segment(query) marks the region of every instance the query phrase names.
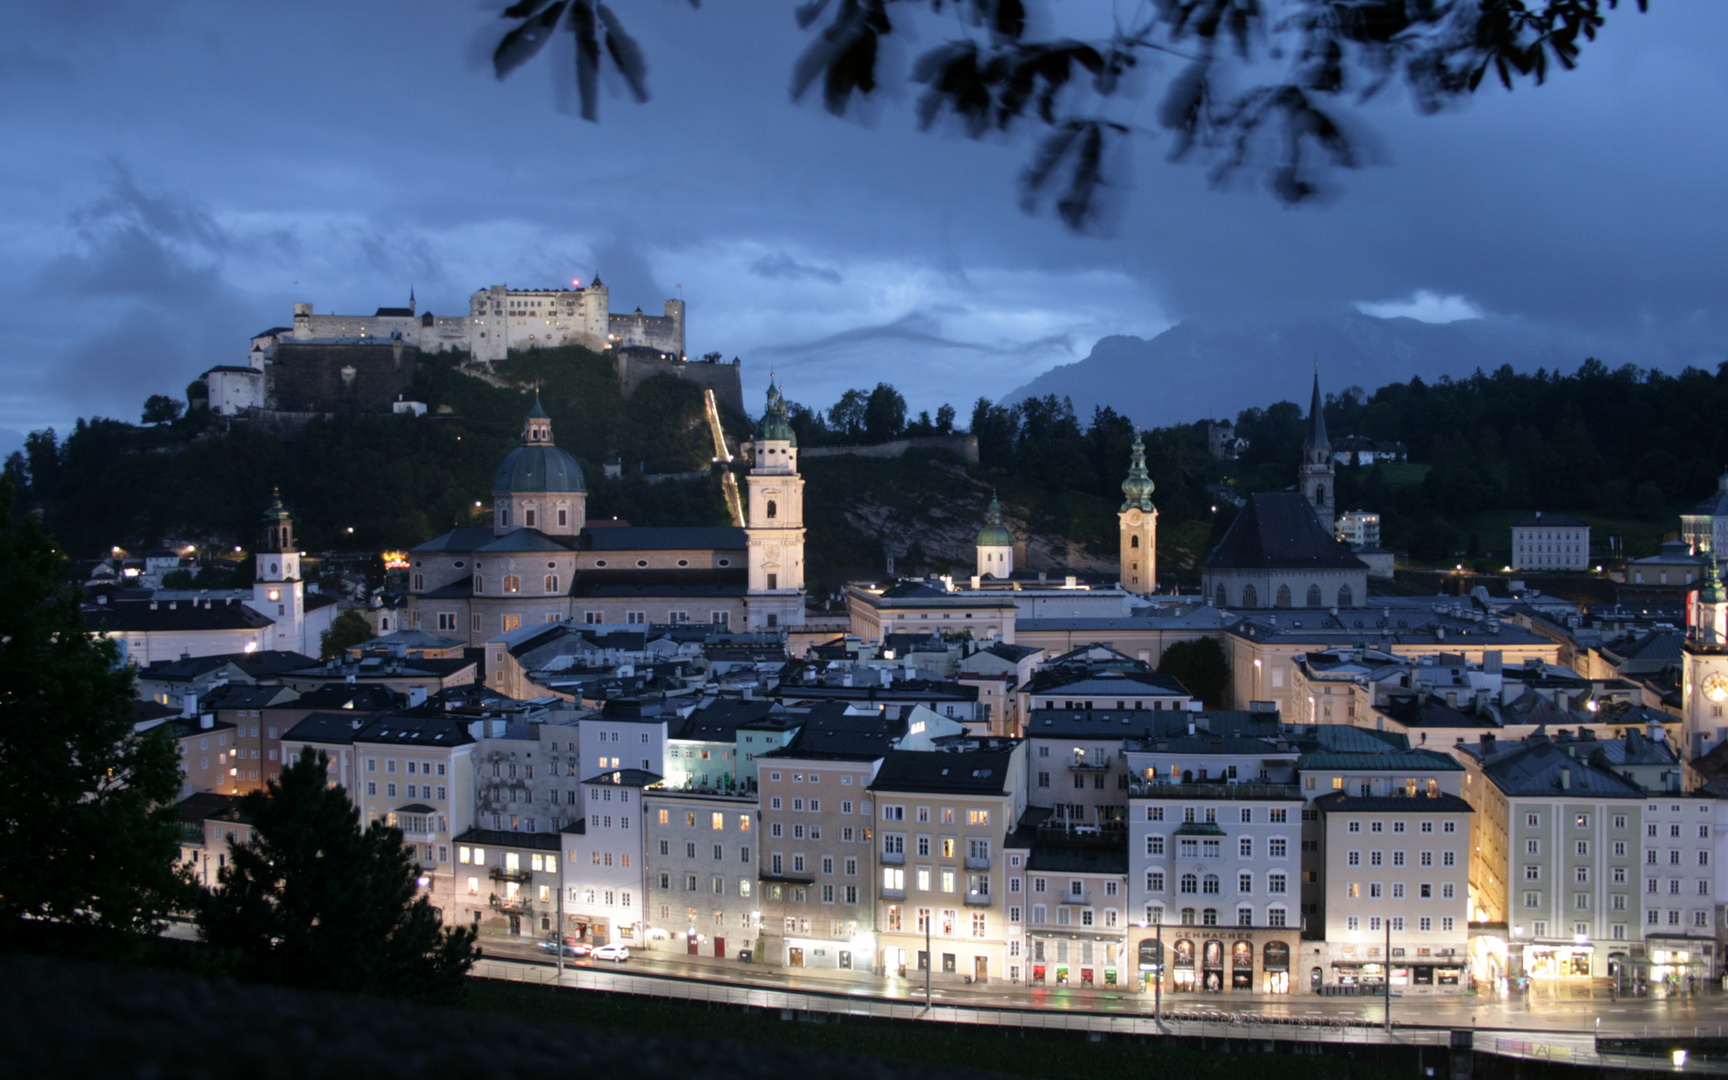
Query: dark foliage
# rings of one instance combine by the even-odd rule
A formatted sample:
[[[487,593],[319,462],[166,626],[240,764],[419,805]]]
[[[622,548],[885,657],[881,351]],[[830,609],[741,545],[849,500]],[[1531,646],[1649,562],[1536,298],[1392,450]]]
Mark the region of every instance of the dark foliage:
[[[186,885],[174,870],[179,831],[170,805],[180,789],[177,746],[168,738],[134,732],[132,724],[133,669],[119,666],[117,646],[88,632],[75,597],[57,583],[63,557],[30,515],[15,515],[11,484],[0,480],[0,642],[0,884],[0,935],[11,937],[29,921],[50,920],[134,935],[155,932],[163,915],[184,900]]]
[[[416,889],[417,867],[400,831],[375,820],[361,831],[358,812],[341,786],[327,783],[328,758],[308,749],[263,791],[246,795],[241,811],[255,828],[254,838],[231,848],[229,865],[221,869],[218,887],[205,896],[196,915],[201,936],[213,946],[233,954],[243,977],[294,987],[376,994],[422,1001],[455,1001],[463,995],[467,973],[479,957],[473,927],[443,928],[438,913]]]
[[[333,621],[329,629],[320,634],[320,656],[327,659],[344,655],[349,648],[362,644],[373,639],[375,635],[370,625],[358,611],[350,609],[339,614]]]
[[[1620,0],[1298,0],[1275,6],[1252,0],[1162,0],[1114,12],[1112,32],[1092,42],[1042,35],[1058,22],[1056,5],[1026,0],[808,0],[794,10],[797,22],[814,36],[794,63],[790,90],[795,101],[819,86],[824,109],[838,117],[877,92],[884,42],[897,32],[916,40],[921,20],[942,19],[936,42],[915,58],[907,75],[921,89],[914,107],[920,127],[931,128],[947,115],[962,134],[974,139],[1031,128],[1036,148],[1021,176],[1023,204],[1030,211],[1048,202],[1068,227],[1079,232],[1096,225],[1112,191],[1110,159],[1130,135],[1161,132],[1170,137],[1172,158],[1202,160],[1216,182],[1243,172],[1259,173],[1275,198],[1295,204],[1319,195],[1328,169],[1357,167],[1362,159],[1345,117],[1350,107],[1400,83],[1422,113],[1432,113],[1477,90],[1486,77],[1505,87],[1544,83],[1552,67],[1570,69]],[[638,101],[647,99],[645,60],[608,8],[590,0],[523,0],[502,13],[517,25],[502,36],[493,59],[501,79],[537,53],[563,19],[577,40],[575,77],[584,119],[594,120],[602,49]],[[1146,86],[1160,86],[1155,130],[1144,132],[1122,121]]]
[[[1217,640],[1210,638],[1200,638],[1174,643],[1165,650],[1158,663],[1157,672],[1175,679],[1210,710],[1224,707],[1230,684],[1230,670],[1222,649]]]

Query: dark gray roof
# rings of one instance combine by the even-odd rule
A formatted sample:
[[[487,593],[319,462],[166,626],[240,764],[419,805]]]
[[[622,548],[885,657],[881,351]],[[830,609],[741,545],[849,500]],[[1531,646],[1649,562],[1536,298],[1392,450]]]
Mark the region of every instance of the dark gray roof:
[[[583,781],[584,784],[600,784],[624,787],[646,787],[659,782],[663,779],[661,775],[650,771],[633,768],[611,770]]]
[[[1569,515],[1557,513],[1539,513],[1530,517],[1514,522],[1512,528],[1531,527],[1588,527],[1588,523],[1575,517]]]
[[[320,710],[340,710],[351,715],[355,713],[373,713],[394,707],[397,701],[395,693],[383,686],[339,683],[318,686],[303,693],[294,705],[298,707]]]
[[[529,833],[471,828],[453,838],[458,844],[557,852],[561,845],[558,833]]]
[[[535,529],[523,528],[515,528],[473,549],[476,553],[521,552],[569,552],[570,546]]]
[[[1142,696],[1181,697],[1189,696],[1188,692],[1175,678],[1150,671],[1125,671],[1113,669],[1077,669],[1045,668],[1033,674],[1023,689],[1028,694],[1045,694],[1064,693],[1088,697],[1117,695],[1124,697]]]
[[[274,621],[240,602],[210,601],[208,606],[197,601],[166,601],[158,603],[122,601],[103,605],[84,605],[83,613],[87,629],[96,630],[104,626],[112,632],[190,632],[258,629],[274,625]]]
[[[1017,663],[1021,660],[1040,651],[1038,648],[1006,643],[998,641],[979,651],[986,652],[1012,663]]]
[[[799,759],[874,760],[884,757],[892,748],[892,744],[904,731],[904,725],[879,714],[856,716],[846,714],[843,703],[823,703],[811,707],[799,731],[785,747],[758,756],[758,760],[777,757]]]
[[[1000,795],[1006,792],[1013,755],[1012,746],[1001,750],[933,751],[892,751],[885,758],[870,789],[881,792],[919,792],[986,795]]]
[[[1125,875],[1128,868],[1127,848],[1119,845],[1067,844],[1034,839],[1027,868],[1031,872],[1118,875]]]
[[[766,700],[720,700],[693,711],[668,737],[683,740],[718,742],[732,741],[739,726],[767,718],[777,703]]]
[[[285,704],[296,701],[299,696],[296,692],[284,686],[272,684],[256,685],[231,683],[214,689],[197,703],[200,710],[257,710],[276,704],[279,699]]]
[[[417,552],[449,551],[454,552],[470,552],[490,542],[494,537],[493,529],[486,527],[471,527],[455,528],[410,550]]]
[[[1419,748],[1401,751],[1352,753],[1327,750],[1304,754],[1297,763],[1300,771],[1350,771],[1395,769],[1425,772],[1455,772],[1463,770],[1463,766],[1447,754]]]
[[[465,724],[447,717],[390,713],[369,722],[354,737],[355,743],[379,743],[425,747],[443,747],[469,744],[474,741]]]
[[[188,824],[200,824],[210,819],[239,820],[239,811],[243,797],[202,791],[190,795],[172,806],[176,816],[181,821]]]
[[[1344,543],[1335,539],[1321,524],[1306,496],[1296,492],[1252,493],[1222,540],[1204,562],[1205,567],[1239,569],[1288,568],[1366,570],[1367,566]]]
[[[1535,735],[1519,742],[1500,744],[1485,753],[1481,744],[1464,743],[1457,748],[1481,760],[1483,773],[1508,796],[1554,796],[1565,790],[1572,796],[1641,799],[1646,795],[1642,787],[1603,769],[1573,758],[1558,748],[1544,735]],[[1562,788],[1562,769],[1568,770],[1568,787]]]
[[[1092,739],[1157,738],[1186,734],[1187,724],[1195,723],[1198,736],[1220,735],[1274,737],[1280,733],[1278,712],[1253,713],[1234,710],[1195,712],[1177,710],[1102,710],[1035,709],[1030,711],[1023,733],[1028,738]]]
[[[745,529],[731,526],[616,526],[585,529],[581,536],[581,550],[596,552],[646,550],[705,550],[744,551],[747,546]]]
[[[492,494],[496,496],[524,493],[580,493],[586,491],[585,477],[575,458],[565,450],[550,444],[523,444],[510,451],[496,470],[492,484]]]
[[[1410,797],[1388,796],[1355,796],[1339,791],[1322,796],[1314,800],[1315,807],[1325,812],[1408,813],[1474,813],[1474,808],[1462,798],[1448,794]]]
[[[337,745],[351,745],[359,731],[357,723],[362,727],[373,718],[373,714],[348,711],[336,712],[316,712],[308,714],[285,733],[283,739],[287,741]]]

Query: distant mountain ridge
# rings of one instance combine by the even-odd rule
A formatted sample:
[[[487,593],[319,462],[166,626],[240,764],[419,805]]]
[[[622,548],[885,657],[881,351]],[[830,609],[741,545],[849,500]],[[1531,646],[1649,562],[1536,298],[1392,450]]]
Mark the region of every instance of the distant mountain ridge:
[[[1004,397],[1004,405],[1047,394],[1070,398],[1083,423],[1097,406],[1108,406],[1147,427],[1234,417],[1243,409],[1289,399],[1305,406],[1314,363],[1319,363],[1323,389],[1330,394],[1354,385],[1369,391],[1416,376],[1431,381],[1445,375],[1466,377],[1478,368],[1489,372],[1507,363],[1520,372],[1542,367],[1572,372],[1591,354],[1582,342],[1569,341],[1516,319],[1487,318],[1433,325],[1408,318],[1383,319],[1348,310],[1282,323],[1256,323],[1249,320],[1189,319],[1150,339],[1114,335],[1099,340],[1085,359],[1051,369]]]

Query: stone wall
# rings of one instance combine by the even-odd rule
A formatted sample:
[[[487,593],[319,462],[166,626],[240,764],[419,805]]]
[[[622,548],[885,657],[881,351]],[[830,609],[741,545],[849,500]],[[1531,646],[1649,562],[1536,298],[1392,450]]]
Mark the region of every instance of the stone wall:
[[[278,344],[266,373],[266,405],[274,409],[293,412],[391,412],[392,405],[413,381],[420,350],[409,344],[382,342],[375,344],[302,344],[285,342]]]
[[[667,375],[693,383],[704,389],[712,389],[720,406],[742,415],[750,415],[744,406],[739,365],[733,362],[710,363],[702,361],[690,362],[668,360],[643,349],[615,350],[614,356],[621,391],[626,398],[631,397],[644,381],[657,375]]]

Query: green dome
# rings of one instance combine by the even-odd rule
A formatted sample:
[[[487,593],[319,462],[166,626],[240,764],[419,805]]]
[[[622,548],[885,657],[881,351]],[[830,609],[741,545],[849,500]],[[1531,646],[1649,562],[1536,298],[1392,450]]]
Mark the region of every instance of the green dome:
[[[1714,554],[1706,549],[1705,554],[1707,569],[1705,580],[1698,594],[1698,603],[1703,604],[1728,604],[1728,593],[1717,571]]]
[[[577,461],[567,452],[555,446],[542,445],[524,446],[511,450],[495,473],[492,488],[493,496],[535,493],[585,493],[585,478]]]
[[[767,404],[766,411],[761,423],[758,438],[762,440],[773,440],[784,441],[796,446],[797,442],[796,436],[787,416],[786,405],[782,394],[771,378],[767,394]]]
[[[994,493],[985,514],[987,523],[980,531],[975,542],[980,547],[1011,547],[1015,544],[1012,534],[1002,523],[1002,507]]]
[[[1121,513],[1136,509],[1147,511],[1153,510],[1152,496],[1155,486],[1147,472],[1142,438],[1137,430],[1131,450],[1131,463],[1129,475],[1121,485],[1125,498],[1121,508]]]

